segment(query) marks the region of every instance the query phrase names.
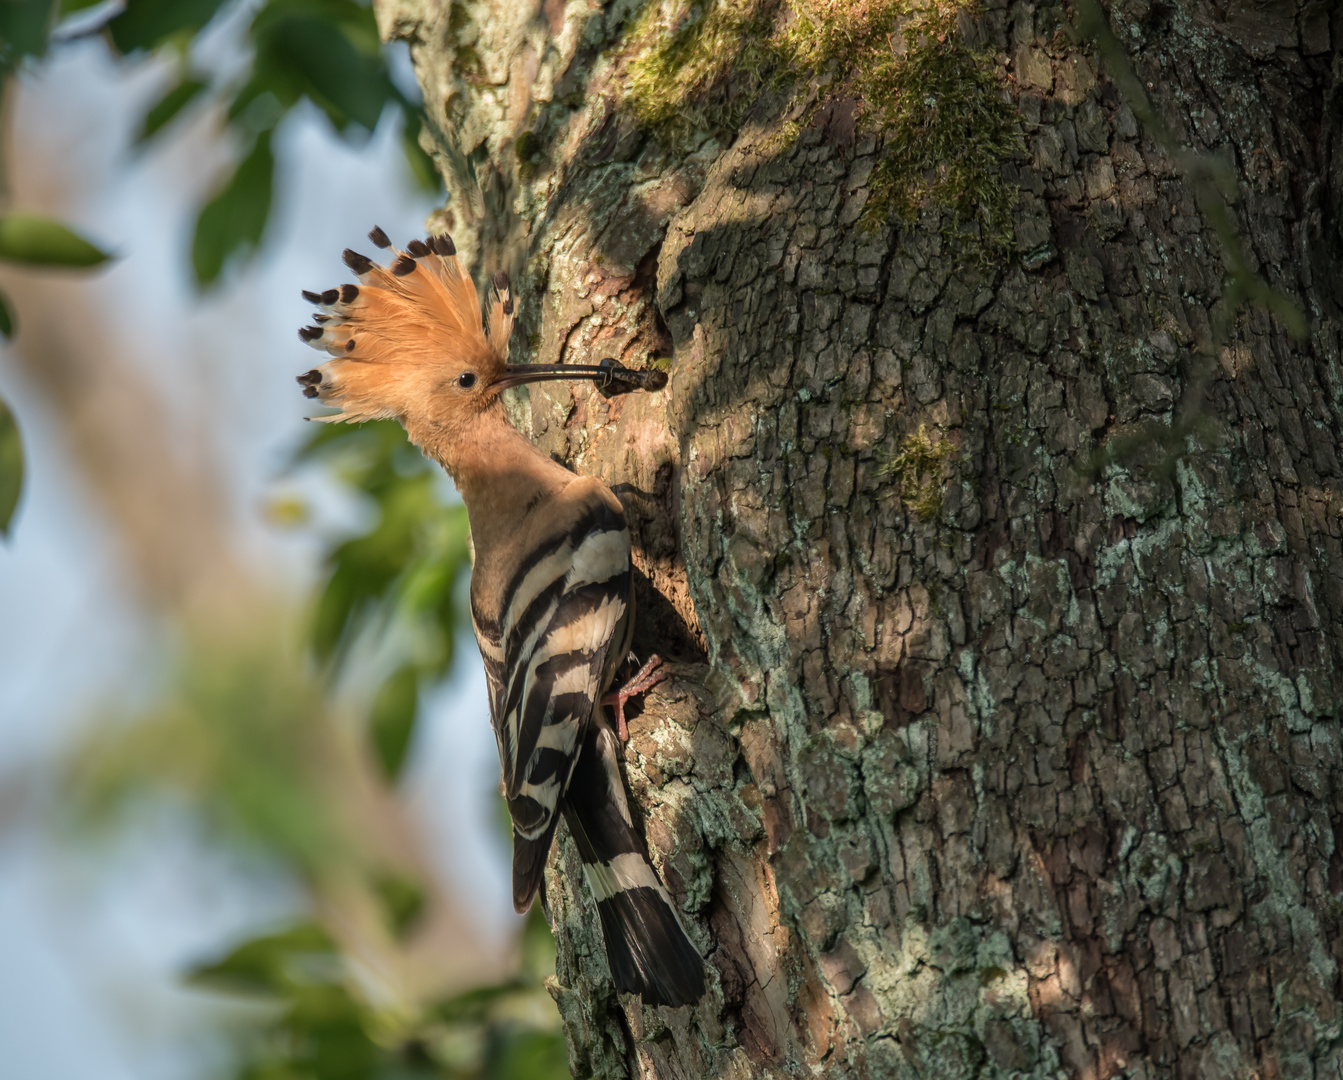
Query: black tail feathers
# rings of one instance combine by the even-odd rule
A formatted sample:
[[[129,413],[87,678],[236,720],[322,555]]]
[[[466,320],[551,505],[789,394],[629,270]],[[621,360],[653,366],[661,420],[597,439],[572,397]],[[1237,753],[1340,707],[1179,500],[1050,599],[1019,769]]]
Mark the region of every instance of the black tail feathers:
[[[564,802],[565,815],[583,862],[585,878],[597,902],[610,969],[618,991],[640,994],[646,1004],[676,1007],[696,1002],[704,994],[706,978],[703,960],[681,925],[671,899],[647,859],[642,843],[632,825],[615,754],[615,737],[602,717],[593,717]]]
[[[610,897],[597,901],[609,963],[617,990],[638,993],[646,1004],[674,1007],[695,1003],[703,994],[705,989],[705,970],[702,958],[689,940],[672,907],[668,896],[659,884],[656,888],[641,886],[623,888]]]

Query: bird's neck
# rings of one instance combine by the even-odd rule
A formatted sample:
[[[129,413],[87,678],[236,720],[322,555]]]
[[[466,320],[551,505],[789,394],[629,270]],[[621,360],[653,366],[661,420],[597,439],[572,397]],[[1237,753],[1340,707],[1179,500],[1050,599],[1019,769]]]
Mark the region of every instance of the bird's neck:
[[[560,491],[575,478],[573,474],[547,456],[506,421],[502,404],[498,402],[449,431],[441,429],[417,430],[407,423],[410,438],[450,473],[467,508],[477,554],[511,538],[527,512],[548,496]]]

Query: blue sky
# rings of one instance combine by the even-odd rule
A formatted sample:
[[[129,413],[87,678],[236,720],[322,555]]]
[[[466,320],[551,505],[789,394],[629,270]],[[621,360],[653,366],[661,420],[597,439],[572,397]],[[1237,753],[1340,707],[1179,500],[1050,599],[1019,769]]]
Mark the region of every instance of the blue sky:
[[[160,814],[111,848],[96,852],[55,841],[35,809],[52,790],[53,765],[78,732],[114,703],[146,695],[155,662],[155,627],[138,605],[53,417],[0,345],[0,391],[20,418],[29,457],[28,487],[10,544],[0,548],[0,957],[0,1075],[62,1080],[148,1080],[211,1075],[214,1005],[177,986],[181,967],[292,908],[286,884],[203,842],[186,820]],[[69,45],[21,81],[11,142],[18,154],[61,164],[61,215],[121,257],[82,286],[141,347],[136,358],[184,424],[203,425],[230,486],[231,526],[260,575],[300,595],[315,578],[317,545],[312,532],[285,532],[268,523],[263,507],[274,496],[296,494],[315,504],[324,527],[335,530],[354,513],[319,476],[278,477],[302,430],[306,403],[292,380],[312,359],[294,332],[310,314],[298,291],[339,282],[341,248],[359,245],[375,221],[399,240],[419,233],[433,200],[412,187],[390,122],[362,147],[345,145],[312,110],[290,118],[277,145],[280,181],[266,248],[253,266],[204,300],[193,293],[186,264],[193,209],[227,157],[208,115],[191,116],[164,143],[137,157],[129,149],[132,127],[171,78],[164,66],[115,64],[97,40]],[[494,788],[499,774],[474,647],[465,642],[452,680],[430,697],[406,788],[444,873],[469,900],[484,934],[503,935],[514,926]],[[228,63],[228,27],[207,48]]]

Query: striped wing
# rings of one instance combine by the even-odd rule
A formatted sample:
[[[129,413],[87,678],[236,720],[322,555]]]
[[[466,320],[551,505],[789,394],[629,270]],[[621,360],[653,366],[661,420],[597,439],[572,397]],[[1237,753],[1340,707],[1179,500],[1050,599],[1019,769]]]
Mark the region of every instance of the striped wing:
[[[527,555],[504,591],[500,618],[495,622],[473,609],[473,619],[487,674],[492,718],[501,761],[505,793],[514,825],[514,902],[519,911],[526,910],[538,886],[557,819],[558,805],[570,782],[588,723],[600,697],[608,650],[626,614],[630,589],[630,543],[622,515],[603,501],[593,500],[570,528],[548,534]]]

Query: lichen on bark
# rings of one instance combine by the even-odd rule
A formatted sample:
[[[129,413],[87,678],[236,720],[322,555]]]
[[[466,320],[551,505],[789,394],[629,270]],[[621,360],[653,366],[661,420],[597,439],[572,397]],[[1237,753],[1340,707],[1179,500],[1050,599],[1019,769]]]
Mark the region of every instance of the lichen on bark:
[[[517,404],[519,420],[548,452],[611,483],[628,509],[641,576],[638,649],[673,655],[675,675],[634,718],[624,766],[653,855],[713,971],[711,993],[695,1008],[660,1012],[614,996],[572,846],[562,839],[547,884],[560,958],[554,985],[578,1076],[976,1076],[1337,1076],[1343,1064],[1340,664],[1343,660],[1343,498],[1337,449],[1343,429],[1338,288],[1343,279],[1343,159],[1338,18],[1325,5],[1278,0],[1260,8],[1118,0],[1109,14],[1178,145],[1225,156],[1240,183],[1231,215],[1258,274],[1310,313],[1309,337],[1297,343],[1277,318],[1248,307],[1225,319],[1223,246],[1165,149],[1147,134],[1057,5],[987,2],[966,30],[998,56],[1025,130],[1025,154],[997,166],[1003,187],[1016,187],[1010,252],[966,259],[936,213],[870,227],[863,221],[890,133],[853,124],[823,85],[783,138],[793,97],[770,93],[668,146],[626,105],[644,3],[379,4],[384,33],[409,39],[450,189],[458,244],[482,265],[515,270],[522,318],[515,359],[668,361],[668,391],[607,401],[586,389],[537,392]],[[928,520],[895,491],[888,463],[918,434],[956,447]],[[1179,431],[1179,451],[1104,452],[1147,425]],[[1179,428],[1192,387],[1210,423]]]

